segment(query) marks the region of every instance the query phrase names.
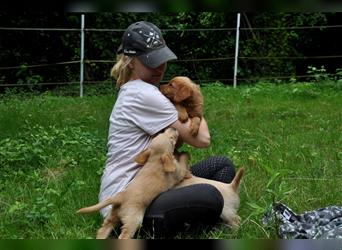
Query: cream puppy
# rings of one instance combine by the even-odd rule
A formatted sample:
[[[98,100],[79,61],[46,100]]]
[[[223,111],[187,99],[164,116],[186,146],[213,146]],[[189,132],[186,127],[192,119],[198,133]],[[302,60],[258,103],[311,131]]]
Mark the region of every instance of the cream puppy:
[[[144,215],[146,209],[155,197],[161,193],[173,187],[185,178],[190,178],[191,174],[188,167],[189,155],[184,153],[180,155],[179,160],[176,160],[173,154],[178,136],[178,131],[173,128],[167,128],[164,133],[161,133],[152,139],[150,146],[136,157],[136,162],[143,166],[136,176],[124,191],[118,193],[114,196],[107,199],[95,205],[78,210],[77,213],[89,213],[98,211],[104,207],[112,204],[112,210],[105,219],[101,227],[97,232],[97,239],[103,239],[107,238],[115,225],[120,221],[122,222],[121,233],[118,239],[126,239],[133,238],[137,230],[141,225]]]
[[[224,206],[222,211],[221,218],[226,224],[230,225],[234,229],[238,228],[241,220],[237,213],[240,203],[240,199],[238,193],[238,188],[242,177],[244,173],[244,168],[240,168],[236,174],[232,182],[228,184],[221,182],[203,178],[194,176],[193,174],[191,178],[185,179],[175,186],[175,188],[178,188],[191,185],[198,184],[209,184],[215,186],[219,190],[223,197],[224,201]]]

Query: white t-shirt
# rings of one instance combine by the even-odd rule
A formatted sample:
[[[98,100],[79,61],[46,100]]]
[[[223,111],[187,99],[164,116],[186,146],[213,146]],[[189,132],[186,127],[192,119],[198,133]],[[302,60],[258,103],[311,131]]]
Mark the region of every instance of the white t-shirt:
[[[134,162],[134,158],[149,145],[153,135],[177,121],[178,117],[177,111],[172,103],[161,93],[157,87],[141,80],[135,80],[126,83],[121,87],[109,120],[108,150],[106,163],[101,180],[101,184],[99,196],[99,202],[125,189],[129,183],[135,176],[140,168],[137,163]],[[109,206],[101,210],[102,215],[105,217],[111,207]]]

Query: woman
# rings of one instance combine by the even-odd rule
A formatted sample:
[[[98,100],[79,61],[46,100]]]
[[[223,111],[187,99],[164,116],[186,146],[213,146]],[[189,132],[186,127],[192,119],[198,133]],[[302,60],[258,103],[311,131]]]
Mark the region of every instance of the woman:
[[[195,138],[190,133],[190,122],[182,123],[178,122],[178,114],[173,104],[159,91],[158,86],[164,75],[168,61],[177,59],[176,55],[167,47],[158,27],[148,22],[142,21],[131,24],[124,33],[118,52],[117,62],[112,69],[112,74],[117,80],[117,86],[120,90],[110,118],[108,141],[108,151],[106,165],[101,180],[101,185],[99,197],[100,201],[125,189],[141,167],[134,162],[135,156],[147,147],[155,134],[170,126],[176,128],[180,135],[180,141],[198,148],[208,147],[210,143],[210,135],[206,120],[202,119],[198,134]],[[145,229],[153,229],[155,236],[170,236],[186,224],[199,223],[211,224],[217,222],[223,206],[223,199],[220,193],[212,186],[203,184],[190,186],[165,192],[156,198],[146,211],[143,225]],[[213,157],[192,166],[192,174],[199,176],[225,182],[229,182],[234,178],[235,172],[233,164],[225,157]],[[102,215],[106,216],[111,207],[101,210]]]

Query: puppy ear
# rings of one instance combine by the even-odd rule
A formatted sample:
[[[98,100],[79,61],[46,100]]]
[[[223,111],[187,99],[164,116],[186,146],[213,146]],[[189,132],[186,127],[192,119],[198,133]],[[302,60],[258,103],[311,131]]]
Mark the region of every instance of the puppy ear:
[[[180,102],[186,99],[191,96],[193,91],[192,90],[189,86],[185,85],[184,85],[179,89],[178,89],[174,98],[175,103],[176,102]]]
[[[135,162],[141,165],[144,165],[148,159],[150,155],[151,151],[149,149],[145,149],[145,150],[139,153],[135,158]]]
[[[163,165],[164,171],[167,172],[175,172],[176,170],[176,166],[173,162],[173,159],[172,155],[168,154],[165,154],[161,156],[161,161]]]

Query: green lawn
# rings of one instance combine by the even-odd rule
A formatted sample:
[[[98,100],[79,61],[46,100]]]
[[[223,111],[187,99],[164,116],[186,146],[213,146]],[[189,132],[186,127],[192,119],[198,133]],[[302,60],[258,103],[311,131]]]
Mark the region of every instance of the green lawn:
[[[241,203],[239,213],[242,218],[241,228],[234,233],[224,226],[219,226],[212,231],[204,233],[180,234],[177,238],[248,239],[277,239],[277,234],[274,226],[264,226],[261,221],[264,212],[269,208],[273,201],[281,201],[288,205],[296,212],[300,212],[334,204],[341,205],[342,179],[342,89],[340,85],[321,86],[317,84],[292,84],[280,85],[260,84],[250,87],[245,86],[235,89],[215,84],[209,87],[202,87],[205,100],[205,116],[210,128],[212,139],[211,147],[204,149],[197,149],[184,145],[183,149],[190,153],[192,163],[213,155],[225,155],[233,159],[237,166],[244,166],[247,170],[240,189]],[[37,97],[25,98],[3,96],[0,102],[0,234],[2,239],[15,239],[19,238],[36,239],[60,239],[93,238],[101,222],[101,215],[76,215],[75,211],[81,207],[97,202],[97,198],[102,170],[106,157],[106,146],[108,123],[108,118],[115,100],[115,95],[87,96],[83,98],[67,97],[58,97],[45,94]]]

